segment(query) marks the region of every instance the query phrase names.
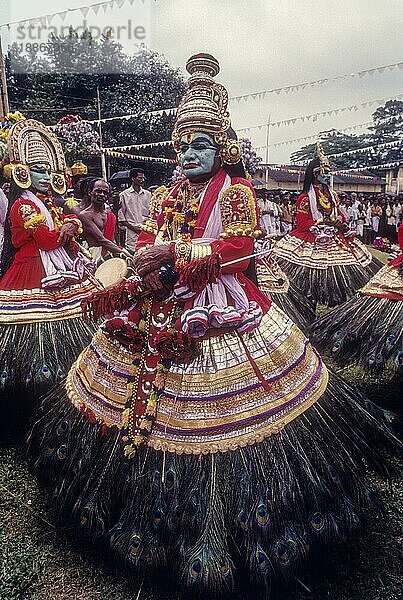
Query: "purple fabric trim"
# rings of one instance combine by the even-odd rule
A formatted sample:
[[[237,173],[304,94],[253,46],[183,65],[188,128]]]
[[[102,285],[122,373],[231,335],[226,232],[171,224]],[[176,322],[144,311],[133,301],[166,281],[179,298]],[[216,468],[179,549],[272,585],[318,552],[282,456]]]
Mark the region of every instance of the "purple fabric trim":
[[[112,368],[110,363],[105,361],[102,356],[98,351],[93,343],[91,343],[90,348],[98,358],[99,359],[99,363],[101,366],[111,370],[114,375],[117,375],[121,377],[126,381],[130,381],[130,374],[121,372]],[[90,364],[87,359],[83,358],[84,362],[88,365]]]
[[[157,422],[153,425],[157,430],[175,435],[179,434],[183,437],[205,434],[221,431],[226,431],[240,427],[255,422],[260,421],[281,411],[288,407],[292,408],[296,404],[302,400],[308,390],[318,379],[322,369],[322,362],[320,358],[317,368],[307,384],[297,396],[280,406],[268,410],[258,415],[249,417],[239,421],[226,425],[220,425],[192,430],[171,428]]]
[[[97,406],[101,405],[107,409],[111,413],[117,413],[122,414],[125,409],[125,406],[117,407],[114,405],[110,404],[106,401],[90,391],[87,388],[83,381],[81,374],[76,370],[76,377],[78,381],[78,385],[84,389],[88,397],[89,397],[95,401],[91,404],[86,400],[83,399],[83,403],[96,412]],[[76,392],[77,390],[77,383],[76,385]]]
[[[259,381],[256,383],[245,387],[240,390],[238,390],[227,392],[213,396],[193,397],[181,397],[174,394],[163,392],[163,397],[175,400],[181,402],[210,402],[217,401],[221,399],[235,396],[255,389],[262,385]],[[305,359],[307,348],[309,341],[305,339],[304,344],[304,350],[297,360],[286,368],[280,375],[265,380],[269,383],[271,383],[279,380],[300,364]],[[313,351],[317,354],[315,350]]]

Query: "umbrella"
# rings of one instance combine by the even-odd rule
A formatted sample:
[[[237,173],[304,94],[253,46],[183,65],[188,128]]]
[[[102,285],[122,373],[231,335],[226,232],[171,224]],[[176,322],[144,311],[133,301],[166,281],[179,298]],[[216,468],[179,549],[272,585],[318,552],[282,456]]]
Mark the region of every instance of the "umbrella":
[[[256,179],[255,178],[251,180],[251,184],[254,186],[266,186],[267,184],[268,183],[262,180],[258,179]]]
[[[109,182],[119,183],[126,180],[130,180],[130,170],[124,170],[122,171],[118,171],[116,172],[110,177]]]

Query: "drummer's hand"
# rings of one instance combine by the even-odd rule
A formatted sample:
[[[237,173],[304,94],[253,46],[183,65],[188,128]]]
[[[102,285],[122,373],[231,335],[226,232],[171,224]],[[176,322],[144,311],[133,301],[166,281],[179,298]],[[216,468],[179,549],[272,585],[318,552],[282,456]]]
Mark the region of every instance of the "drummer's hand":
[[[67,244],[73,239],[77,232],[77,227],[75,223],[73,222],[68,222],[63,224],[59,231],[59,234],[58,241],[61,245],[65,245]]]
[[[135,256],[134,261],[134,267],[139,276],[142,277],[153,271],[159,273],[160,267],[164,264],[174,264],[174,256],[167,245],[158,245],[148,249]]]
[[[125,248],[121,248],[119,255],[124,258],[132,258],[132,254],[126,249]]]

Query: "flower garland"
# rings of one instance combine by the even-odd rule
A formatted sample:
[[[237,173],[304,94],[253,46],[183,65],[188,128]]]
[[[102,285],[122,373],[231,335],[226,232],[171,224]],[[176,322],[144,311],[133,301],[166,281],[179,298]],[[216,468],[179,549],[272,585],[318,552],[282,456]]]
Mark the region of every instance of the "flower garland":
[[[128,316],[120,315],[107,320],[103,324],[102,328],[106,336],[116,340],[131,352],[135,354],[142,351],[146,342],[144,331],[134,323],[129,321]]]
[[[191,362],[198,354],[198,344],[188,336],[175,329],[175,325],[182,312],[182,306],[175,302],[170,315],[170,325],[167,331],[160,332],[155,335],[153,341],[160,356],[156,369],[156,373],[145,411],[140,420],[137,433],[132,437],[134,420],[133,401],[133,394],[137,391],[142,370],[140,365],[144,364],[147,345],[143,347],[142,353],[138,353],[134,358],[133,364],[136,368],[136,372],[130,384],[124,414],[124,427],[122,431],[122,438],[124,445],[124,455],[131,459],[135,454],[138,446],[146,442],[152,430],[158,407],[159,399],[165,387],[166,379],[173,361]],[[147,306],[139,325],[140,330],[144,329],[146,339],[148,339],[151,314],[151,301],[147,298]]]
[[[63,214],[61,209],[55,205],[53,201],[48,198],[46,202],[47,206],[52,218],[55,228],[55,229],[59,229],[62,227],[63,223],[63,217],[62,219]]]
[[[0,121],[0,141],[6,142],[8,138],[9,132],[12,126],[19,121],[26,120],[26,118],[23,114],[18,111],[13,112],[8,112],[6,116]]]
[[[166,379],[173,361],[191,362],[199,353],[197,342],[174,327],[179,320],[183,310],[182,305],[178,303],[174,304],[168,316],[169,325],[167,330],[155,333],[151,341],[160,356],[156,368],[156,372],[144,412],[138,401],[137,394],[147,358],[152,309],[152,299],[148,297],[141,302],[141,306],[135,307],[136,317],[130,321],[130,311],[116,315],[105,321],[102,328],[106,336],[133,353],[132,365],[133,367],[127,389],[126,399],[122,416],[122,426],[120,432],[125,456],[132,459],[135,455],[138,447],[146,442],[152,431],[158,408],[159,399],[165,387]],[[90,410],[83,405],[82,411],[92,425],[98,423],[101,427],[100,431],[101,435],[106,435],[107,425]]]
[[[205,184],[192,185],[188,184],[179,189],[176,198],[169,197],[164,200],[161,207],[163,221],[161,225],[163,232],[163,239],[168,240],[173,240],[180,239],[185,242],[190,242],[193,236],[198,215],[200,198],[205,187]]]
[[[198,346],[194,339],[187,334],[172,328],[165,331],[159,332],[154,338],[154,344],[163,359],[174,360],[178,362],[190,363],[198,354]]]
[[[44,203],[48,210],[52,218],[54,225],[55,229],[60,229],[63,224],[63,220],[64,214],[61,208],[56,205],[50,197],[40,193],[36,193],[36,196]]]

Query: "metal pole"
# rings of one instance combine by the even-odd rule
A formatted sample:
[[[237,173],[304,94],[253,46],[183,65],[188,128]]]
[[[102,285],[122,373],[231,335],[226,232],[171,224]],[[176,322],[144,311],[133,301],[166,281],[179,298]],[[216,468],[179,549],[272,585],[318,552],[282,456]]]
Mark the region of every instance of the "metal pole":
[[[269,114],[268,117],[266,127],[266,152],[265,161],[266,165],[265,176],[266,182],[268,185],[269,173],[268,163],[269,161],[269,148],[270,132],[271,118],[271,114]]]
[[[102,149],[103,147],[102,135],[101,114],[100,95],[99,90],[99,86],[97,86],[97,98],[98,118],[99,122],[98,123],[98,129],[100,140],[100,145]],[[107,176],[106,167],[106,163],[105,154],[101,152],[101,168],[102,178],[106,180]]]
[[[3,118],[9,111],[9,105],[7,84],[5,66],[2,48],[1,37],[0,35],[0,62],[1,84],[1,93],[0,114],[0,118]]]

